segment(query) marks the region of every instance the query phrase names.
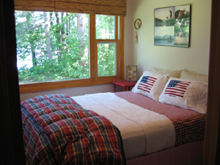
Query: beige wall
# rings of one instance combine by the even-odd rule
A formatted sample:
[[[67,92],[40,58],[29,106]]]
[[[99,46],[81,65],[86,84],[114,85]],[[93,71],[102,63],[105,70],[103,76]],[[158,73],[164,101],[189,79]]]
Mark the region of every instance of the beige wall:
[[[167,69],[181,69],[185,68],[205,74],[208,74],[209,53],[210,31],[211,4],[211,0],[180,0],[176,1],[170,0],[127,0],[127,13],[125,19],[125,57],[124,62],[125,66],[128,65],[137,64],[139,76],[141,75],[143,71],[148,69],[153,66],[162,68]],[[162,46],[154,46],[154,9],[162,7],[180,5],[184,4],[191,4],[192,6],[191,43],[190,48],[182,48]],[[102,92],[113,92],[113,84],[108,84],[106,85],[94,86],[88,87],[72,88],[57,90],[23,94],[20,95],[20,100],[23,101],[31,97],[48,94],[61,93],[67,94],[70,96],[74,96],[93,93]],[[139,40],[138,43],[135,43],[135,32],[133,24],[134,20],[138,17],[142,20],[142,27],[138,31],[138,36]]]
[[[158,67],[171,70],[180,69],[186,68],[204,74],[208,74],[209,54],[210,32],[211,10],[211,0],[180,0],[176,1],[172,0],[127,0],[127,14],[125,20],[125,58],[130,58],[125,60],[125,66],[129,64],[137,64],[139,71],[139,75],[141,75],[143,71],[148,69],[152,67]],[[191,32],[190,47],[188,48],[173,47],[163,46],[154,46],[154,9],[157,8],[171,6],[182,5],[186,4],[191,4]],[[133,22],[138,16],[142,21],[142,27],[138,31],[138,43],[136,43],[134,38],[135,34],[135,30],[133,26]]]
[[[68,88],[64,89],[54,90],[40,92],[28,93],[20,94],[20,100],[21,102],[29,98],[34,97],[39,95],[56,94],[66,94],[70,96],[77,96],[87,94],[95,93],[102,92],[100,93],[107,92],[113,92],[114,90],[113,84],[109,84],[105,85],[93,86],[84,87]],[[117,90],[121,90],[119,89],[117,88]]]

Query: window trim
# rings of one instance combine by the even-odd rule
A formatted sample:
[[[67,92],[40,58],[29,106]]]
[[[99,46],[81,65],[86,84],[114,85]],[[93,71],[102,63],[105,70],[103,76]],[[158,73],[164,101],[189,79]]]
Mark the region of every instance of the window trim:
[[[115,27],[116,25],[115,31],[116,29],[116,39],[114,40],[99,40],[101,39],[96,40],[95,18],[95,14],[90,14],[90,66],[90,78],[86,79],[69,80],[65,81],[47,82],[34,83],[26,84],[21,84],[19,85],[20,93],[27,93],[43,91],[61,89],[65,88],[80,87],[91,86],[98,85],[109,84],[113,81],[119,80],[123,80],[124,78],[124,16],[120,16],[120,22],[119,29],[118,26],[118,16],[117,15],[115,20],[116,22]],[[100,41],[104,42],[105,41],[110,42],[108,41],[112,41],[116,42],[117,49],[116,56],[117,62],[116,66],[117,68],[117,72],[116,76],[110,76],[98,77],[97,58],[97,42],[101,42]],[[119,38],[118,34],[120,34]],[[120,32],[117,31],[120,30]]]
[[[95,14],[113,15],[124,16],[126,15],[126,0],[110,0],[112,1],[106,0],[85,0],[81,1],[77,0],[14,0],[14,4],[15,10],[34,11],[40,11],[38,10],[45,11],[66,12],[78,13]]]

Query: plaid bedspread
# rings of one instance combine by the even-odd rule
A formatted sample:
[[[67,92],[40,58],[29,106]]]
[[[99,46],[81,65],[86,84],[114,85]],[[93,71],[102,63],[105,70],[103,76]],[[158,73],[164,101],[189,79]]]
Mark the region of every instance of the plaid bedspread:
[[[89,110],[84,109],[72,99],[66,95],[58,94],[56,95],[52,95],[40,96],[26,100],[27,101],[22,102],[21,107],[23,130],[23,137],[26,156],[32,164],[54,164],[52,165],[61,164],[104,164],[126,164],[120,132],[110,121],[94,112]]]
[[[128,92],[118,92],[114,94],[124,99],[131,103],[132,103],[147,109],[162,115],[164,115],[172,121],[175,131],[176,139],[175,146],[179,146],[184,144],[202,140],[204,140],[206,115],[199,113],[195,111],[184,109],[174,106],[167,104],[156,102],[152,99],[139,94],[136,94],[130,91],[126,91]]]

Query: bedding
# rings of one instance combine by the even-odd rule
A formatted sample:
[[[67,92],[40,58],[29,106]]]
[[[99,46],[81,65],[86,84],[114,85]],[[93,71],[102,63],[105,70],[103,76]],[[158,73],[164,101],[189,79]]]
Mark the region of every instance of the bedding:
[[[145,71],[134,87],[133,86],[132,92],[136,93],[140,93],[141,94],[149,97],[155,100],[156,101],[158,101],[160,95],[163,90],[164,86],[165,86],[168,79],[169,79],[170,75],[166,74],[161,74],[160,72],[152,71]]]
[[[120,131],[107,119],[90,110],[86,110],[69,97],[66,95],[58,94],[56,95],[52,95],[40,96],[24,101],[21,108],[23,129],[23,135],[25,152],[26,156],[31,164],[125,164],[125,160],[122,141]]]
[[[157,102],[150,98],[140,94],[134,93],[130,91],[125,92],[109,93],[95,94],[73,97],[81,106],[88,108],[102,115],[104,115],[118,127],[121,132],[125,153],[126,159],[129,159],[149,154],[166,149],[166,148],[175,147],[188,143],[203,140],[204,136],[205,124],[205,115],[191,110],[185,109],[170,105]],[[168,127],[164,127],[163,129],[159,129],[164,121]],[[153,114],[154,115],[156,114],[161,115],[153,119],[149,116]],[[163,131],[164,128],[165,128],[169,131],[163,132]],[[166,120],[169,118],[170,122]]]
[[[155,67],[153,67],[148,71],[159,72],[163,74],[168,74],[173,77],[180,78],[180,77],[182,70],[168,70]]]
[[[148,154],[171,147],[175,146],[175,133],[173,125],[171,121],[165,116],[143,108],[134,104],[132,104],[125,100],[117,96],[113,93],[100,93],[96,94],[90,94],[83,96],[72,97],[74,100],[87,109],[88,107],[95,112],[101,115],[106,116],[109,120],[113,122],[116,127],[121,131],[125,153],[126,158],[132,158],[137,156],[142,155]]]
[[[114,94],[121,98],[122,98],[133,104],[135,104],[141,107],[152,111],[160,114],[164,115],[172,121],[175,131],[175,147],[178,146],[188,143],[199,141],[204,139],[206,115],[187,109],[183,109],[179,107],[167,104],[159,103],[161,102],[156,102],[153,100],[149,98],[142,95],[133,93],[129,91],[125,92],[118,92]]]
[[[181,79],[188,79],[192,80],[197,81],[207,82],[208,84],[208,75],[200,74],[196,72],[185,69],[183,69],[180,76]]]
[[[53,95],[41,96],[30,99],[22,103],[22,112],[23,134],[26,156],[32,164],[65,164],[72,162],[71,164],[98,164],[99,161],[106,162],[110,164],[125,164],[125,160],[136,160],[136,158],[152,155],[159,152],[168,151],[173,148],[179,148],[185,149],[182,146],[203,140],[205,128],[205,115],[188,109],[184,109],[171,105],[158,102],[142,94],[134,93],[130,91],[125,92],[92,94],[72,97],[71,98],[65,95]],[[105,126],[96,127],[97,123]]]
[[[207,103],[208,91],[208,84],[204,82],[195,81],[187,79],[183,79],[173,78],[171,77],[167,83],[162,93],[159,98],[160,103],[165,103],[174,105],[185,109],[189,109],[194,110],[200,113],[206,114]]]
[[[141,156],[136,158],[130,159],[127,160],[127,165],[173,165],[202,165],[203,163],[203,145],[204,141],[203,140],[201,141],[196,141],[191,143],[187,143],[176,147],[171,148],[158,152],[149,155]]]

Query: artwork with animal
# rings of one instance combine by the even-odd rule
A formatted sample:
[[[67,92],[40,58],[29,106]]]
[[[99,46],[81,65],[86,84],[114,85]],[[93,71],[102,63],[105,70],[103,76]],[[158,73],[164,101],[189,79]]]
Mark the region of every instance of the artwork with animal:
[[[183,14],[187,11],[185,9],[183,10],[177,10],[175,13],[175,18],[178,19],[182,19],[180,18],[184,17],[185,14]]]

